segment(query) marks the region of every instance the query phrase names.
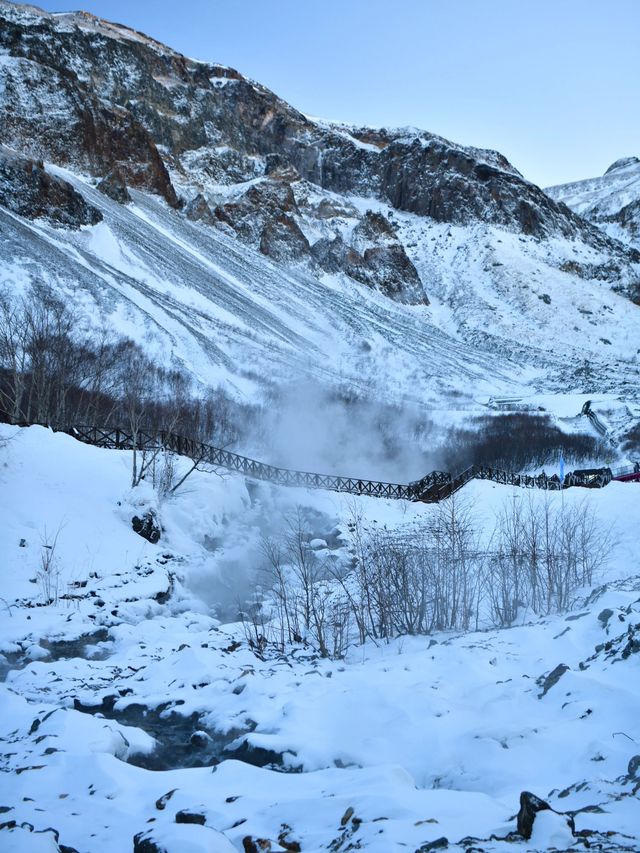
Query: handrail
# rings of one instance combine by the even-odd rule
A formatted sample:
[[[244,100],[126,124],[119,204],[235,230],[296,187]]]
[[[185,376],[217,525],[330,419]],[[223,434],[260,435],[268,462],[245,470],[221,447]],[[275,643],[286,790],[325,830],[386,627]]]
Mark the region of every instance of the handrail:
[[[498,483],[526,488],[556,490],[574,487],[599,488],[606,486],[612,479],[611,468],[591,469],[587,472],[568,472],[561,483],[558,476],[520,474],[483,466],[474,465],[454,477],[448,472],[434,471],[419,480],[407,484],[403,484],[293,470],[271,465],[168,431],[133,430],[120,427],[106,428],[82,425],[62,430],[82,442],[101,447],[144,451],[165,449],[207,464],[243,474],[247,477],[286,486],[295,486],[377,497],[436,503],[455,493],[473,479],[489,480]]]

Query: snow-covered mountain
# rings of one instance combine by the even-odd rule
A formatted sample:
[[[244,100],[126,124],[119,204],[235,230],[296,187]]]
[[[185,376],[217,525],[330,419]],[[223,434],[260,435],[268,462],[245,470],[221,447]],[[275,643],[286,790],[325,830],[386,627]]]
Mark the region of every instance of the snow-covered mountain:
[[[281,851],[502,853],[590,849],[608,853],[638,850],[640,598],[637,483],[612,482],[604,489],[523,490],[490,481],[472,481],[451,501],[433,505],[282,486],[211,468],[153,444],[136,452],[87,446],[61,431],[0,423],[0,850],[15,853],[252,853]],[[177,368],[173,406],[187,401],[186,372],[200,391],[219,385],[238,402],[266,403],[250,441],[274,464],[403,482],[436,465],[440,433],[453,426],[460,445],[471,440],[478,413],[523,409],[505,418],[526,452],[535,415],[553,438],[550,412],[567,433],[596,429],[602,455],[637,448],[640,437],[640,259],[633,208],[639,161],[619,162],[600,180],[542,192],[498,153],[461,146],[422,130],[360,128],[310,118],[233,69],[190,59],[140,33],[81,12],[57,14],[0,0],[0,333],[0,388],[33,399],[49,392],[46,368],[35,375],[33,356],[56,350],[61,360],[89,362],[104,343],[92,376],[107,374],[113,336],[132,355],[113,383],[67,384],[60,399],[84,392],[105,411],[127,392],[131,424],[140,423],[156,384],[141,403],[133,339],[162,367]],[[26,344],[11,313],[21,294],[47,301],[50,291],[72,309],[61,327],[33,324]],[[16,425],[23,410],[2,405]]]
[[[640,246],[640,158],[633,156],[617,159],[601,177],[594,178],[547,188],[546,193],[556,201],[564,203],[581,216],[597,225],[610,236],[635,246]]]
[[[83,13],[53,15],[0,0],[0,282],[15,292],[35,281],[47,282],[77,308],[87,328],[112,328],[139,341],[163,363],[183,366],[204,384],[222,384],[251,399],[269,386],[300,379],[352,388],[376,398],[436,403],[453,394],[463,406],[479,395],[509,396],[563,390],[620,394],[627,401],[638,395],[637,310],[640,256],[528,183],[499,153],[463,147],[424,131],[356,128],[310,119],[234,69],[193,61],[141,34]]]

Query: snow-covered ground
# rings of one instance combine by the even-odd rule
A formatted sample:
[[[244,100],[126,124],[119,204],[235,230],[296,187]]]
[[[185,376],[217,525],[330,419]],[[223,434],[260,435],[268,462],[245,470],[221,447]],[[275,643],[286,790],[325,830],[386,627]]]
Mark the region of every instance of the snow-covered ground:
[[[352,646],[344,661],[322,660],[307,645],[258,655],[248,646],[241,624],[225,621],[257,580],[260,538],[296,507],[302,507],[320,538],[338,540],[355,499],[329,493],[279,488],[198,471],[172,499],[161,503],[148,485],[130,491],[129,453],[92,448],[41,428],[0,428],[0,549],[4,567],[0,604],[0,647],[6,679],[0,686],[0,821],[17,823],[0,831],[2,851],[56,851],[52,827],[61,843],[84,853],[131,849],[135,834],[150,831],[169,852],[242,850],[244,837],[271,839],[275,851],[296,840],[304,851],[411,851],[445,836],[452,850],[538,850],[582,844],[550,815],[536,825],[532,842],[485,840],[514,830],[520,791],[531,790],[558,810],[575,813],[576,829],[602,833],[591,838],[613,849],[640,849],[640,692],[640,504],[637,485],[614,483],[600,491],[569,490],[563,495],[532,494],[534,500],[587,501],[616,539],[609,563],[593,589],[583,590],[572,613],[539,619],[525,612],[512,629],[397,639],[387,644]],[[356,506],[368,522],[398,528],[435,511],[429,506],[362,498]],[[487,519],[520,496],[512,489],[478,481],[467,486],[466,497]],[[152,507],[158,512],[164,532],[153,546],[132,531],[131,517]],[[44,605],[43,555],[57,603]],[[200,823],[178,823],[184,812],[199,816]]]

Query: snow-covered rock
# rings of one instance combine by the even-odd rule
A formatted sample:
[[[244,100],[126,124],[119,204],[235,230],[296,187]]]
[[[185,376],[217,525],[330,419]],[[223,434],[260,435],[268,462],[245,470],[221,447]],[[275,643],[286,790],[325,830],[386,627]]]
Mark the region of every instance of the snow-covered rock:
[[[577,213],[593,222],[609,235],[640,248],[640,158],[633,156],[618,159],[609,167],[602,176],[548,188],[546,192],[553,198],[566,204]]]

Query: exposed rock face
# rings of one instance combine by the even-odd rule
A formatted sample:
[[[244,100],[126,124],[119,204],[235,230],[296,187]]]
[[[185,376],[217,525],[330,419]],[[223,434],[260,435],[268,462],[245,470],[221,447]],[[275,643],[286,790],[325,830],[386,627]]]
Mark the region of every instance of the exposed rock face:
[[[216,219],[213,214],[203,195],[199,192],[184,208],[185,216],[192,221],[197,221],[209,225],[216,225]]]
[[[103,176],[115,168],[120,169],[131,186],[140,186],[163,195],[170,204],[175,205],[177,200],[166,169],[151,135],[129,110],[108,98],[95,75],[96,69],[109,67],[109,41],[95,32],[92,38],[82,38],[80,30],[72,29],[60,19],[57,25],[52,17],[0,3],[0,47],[9,53],[0,67],[0,136],[6,144],[34,157],[81,169],[93,175]]]
[[[57,227],[77,228],[83,225],[94,225],[103,218],[99,211],[87,203],[79,193],[67,182],[47,172],[42,163],[20,156],[0,145],[0,204],[13,212],[31,219],[41,218]]]
[[[98,183],[97,188],[106,195],[118,203],[125,204],[131,201],[131,197],[127,189],[125,176],[119,168],[115,168],[104,178]]]
[[[291,186],[287,183],[268,179],[264,179],[251,186],[232,201],[216,207],[214,213],[218,220],[230,226],[242,240],[250,244],[258,245],[266,225],[278,219],[295,213],[299,213]]]
[[[463,225],[484,222],[538,238],[562,236],[576,239],[629,261],[629,251],[527,181],[498,153],[458,145],[417,129],[379,130],[312,121],[270,92],[230,68],[191,60],[141,34],[83,13],[56,15],[0,1],[0,134],[6,143],[33,157],[74,168],[101,178],[100,189],[122,204],[128,202],[128,186],[160,194],[173,207],[181,206],[175,187],[190,201],[184,215],[195,221],[228,229],[281,265],[304,263],[345,274],[397,300],[410,303],[428,303],[417,270],[390,226],[360,213],[345,196],[358,196],[439,221]],[[298,198],[300,186],[315,186],[316,196],[307,207]],[[329,229],[334,220],[341,220],[341,227]],[[235,187],[231,193],[220,192],[223,187]]]
[[[275,218],[269,218],[263,228],[260,241],[260,251],[274,260],[281,263],[289,263],[298,259],[308,256],[310,249],[309,243],[294,219],[290,216],[284,214]]]
[[[153,189],[175,204],[175,195],[158,150],[173,169],[195,176],[199,171],[220,182],[236,182],[274,171],[290,179],[293,170],[303,178],[332,191],[378,197],[398,208],[443,221],[464,224],[478,219],[537,236],[589,234],[589,227],[526,180],[499,153],[460,146],[427,132],[415,130],[379,131],[312,122],[269,91],[229,68],[192,61],[140,34],[82,13],[54,16],[1,3],[0,45],[13,58],[3,66],[4,84],[2,130],[5,139],[23,139],[32,155],[72,163],[103,175],[117,164],[126,172],[128,184]]]
[[[399,301],[414,304],[429,304],[423,290],[421,281],[415,268],[397,237],[393,227],[387,218],[380,214],[368,211],[353,230],[350,246],[346,245],[342,237],[338,235],[332,240],[325,238],[313,245],[313,254],[320,266],[328,272],[335,272],[342,269],[351,277]]]

